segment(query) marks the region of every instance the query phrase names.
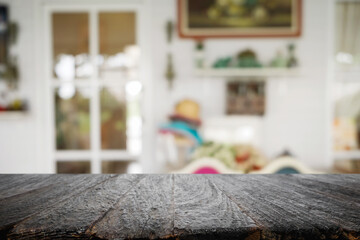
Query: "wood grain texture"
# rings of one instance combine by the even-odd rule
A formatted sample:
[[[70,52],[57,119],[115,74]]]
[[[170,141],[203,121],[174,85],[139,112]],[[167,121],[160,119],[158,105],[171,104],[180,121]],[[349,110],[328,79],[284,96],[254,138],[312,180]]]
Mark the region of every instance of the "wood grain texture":
[[[12,225],[39,212],[46,210],[76,195],[90,187],[101,183],[112,176],[108,175],[69,175],[64,178],[60,178],[56,175],[51,175],[48,180],[51,184],[47,186],[26,192],[23,194],[10,197],[0,200],[0,231],[7,229]],[[37,175],[40,182],[44,179],[41,175]]]
[[[228,196],[238,202],[247,214],[255,220],[258,224],[262,226],[262,238],[267,239],[289,238],[294,239],[331,239],[335,237],[347,239],[347,236],[359,236],[360,213],[356,205],[358,202],[345,201],[342,204],[337,201],[315,191],[322,188],[321,184],[316,184],[311,188],[304,186],[299,182],[297,184],[291,183],[292,175],[263,175],[241,176],[230,176],[213,177],[210,179],[217,185],[226,192]]]
[[[308,210],[307,214],[312,221],[316,222],[321,219],[328,219],[328,223],[318,227],[323,232],[334,225],[336,225],[338,229],[334,228],[338,232],[347,235],[353,231],[353,230],[360,231],[360,225],[359,227],[360,220],[359,211],[353,211],[357,209],[360,210],[360,198],[346,197],[338,193],[338,188],[333,188],[314,182],[311,186],[309,183],[305,184],[301,181],[293,181],[293,179],[289,177],[279,176],[276,178],[271,178],[268,176],[259,176],[264,178],[263,181],[267,181],[273,186],[280,186],[280,191],[284,191],[288,195],[288,199],[292,199],[302,203],[298,208],[304,208],[304,202]],[[355,189],[354,194],[359,193],[359,188]],[[343,217],[344,213],[346,213],[346,217]]]
[[[173,231],[173,214],[174,210],[173,201],[173,175],[149,175],[141,180],[138,185],[133,188],[123,199],[100,220],[89,229],[88,233],[96,237],[104,239],[121,239],[144,238],[163,238],[171,236]]]
[[[14,174],[12,175],[1,175],[4,177],[0,177],[0,199],[2,199],[20,194],[36,189],[54,184],[52,181],[56,181],[53,177],[51,182],[47,180],[52,176],[50,175],[24,175],[26,174],[18,175]],[[54,178],[59,178],[64,177],[64,176],[59,175]]]
[[[178,239],[360,239],[360,175],[0,175],[0,239],[66,239],[73,238],[96,239],[155,239],[159,238]]]
[[[20,175],[14,174],[10,175],[0,175],[5,177],[3,181],[0,177],[0,199],[2,199],[18,195],[34,190],[46,187],[53,185],[54,187],[58,183],[66,183],[80,177],[75,175],[62,174],[54,175],[50,174],[32,175],[22,174]]]
[[[63,237],[80,237],[89,238],[85,235],[85,231],[94,223],[98,220],[122,198],[127,191],[143,177],[139,175],[130,175],[128,176],[122,175],[110,178],[109,178],[100,185],[90,187],[81,193],[51,208],[41,212],[28,219],[17,224],[9,235],[9,238],[19,239],[23,238],[26,239],[32,238],[36,239],[43,236],[52,237],[59,235]]]
[[[199,175],[175,175],[174,202],[175,213],[174,220],[174,235],[182,237],[192,236],[196,236],[196,239],[206,239],[224,237],[231,239],[242,238],[252,235],[258,234],[258,229],[254,221],[249,217],[243,213],[239,207],[211,182],[203,176]]]

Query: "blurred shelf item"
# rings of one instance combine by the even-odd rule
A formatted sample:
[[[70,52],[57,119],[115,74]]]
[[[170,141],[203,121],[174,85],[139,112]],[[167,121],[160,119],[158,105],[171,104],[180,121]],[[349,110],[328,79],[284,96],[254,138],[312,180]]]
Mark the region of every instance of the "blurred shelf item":
[[[335,151],[333,155],[335,159],[339,160],[356,159],[360,159],[360,150],[351,150],[347,151]]]
[[[28,112],[24,111],[0,111],[0,120],[12,120],[23,119],[27,117],[28,116]]]
[[[195,69],[195,75],[199,77],[300,77],[300,72],[299,68],[205,68],[203,69]]]

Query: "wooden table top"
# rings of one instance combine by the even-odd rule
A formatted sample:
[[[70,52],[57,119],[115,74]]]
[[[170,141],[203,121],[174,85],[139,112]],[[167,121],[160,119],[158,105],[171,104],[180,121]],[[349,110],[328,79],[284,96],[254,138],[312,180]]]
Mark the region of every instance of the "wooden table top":
[[[360,175],[0,175],[0,239],[41,238],[51,239],[56,238],[130,239],[166,238],[175,239],[360,239]]]

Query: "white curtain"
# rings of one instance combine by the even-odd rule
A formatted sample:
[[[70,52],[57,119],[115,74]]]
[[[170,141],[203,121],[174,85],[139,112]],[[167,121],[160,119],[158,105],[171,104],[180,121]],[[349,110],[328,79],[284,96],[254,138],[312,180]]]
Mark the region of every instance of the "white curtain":
[[[353,57],[352,64],[360,64],[360,0],[357,1],[353,0],[351,1],[346,1],[338,2],[336,8],[336,53],[342,53],[346,56],[347,53]]]

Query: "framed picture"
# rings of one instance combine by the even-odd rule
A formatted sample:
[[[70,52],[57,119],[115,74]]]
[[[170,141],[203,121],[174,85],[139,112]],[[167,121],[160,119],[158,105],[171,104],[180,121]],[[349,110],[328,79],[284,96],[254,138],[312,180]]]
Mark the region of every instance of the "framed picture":
[[[227,37],[297,37],[301,35],[301,28],[302,0],[209,0],[178,0],[178,27],[180,37],[202,39],[206,38]]]
[[[265,112],[266,101],[265,94],[265,82],[262,80],[255,79],[257,80],[243,81],[232,81],[227,83],[226,106],[226,111],[228,115],[257,115],[262,116]]]
[[[0,64],[5,64],[7,61],[7,51],[8,29],[8,7],[5,5],[0,5]]]

